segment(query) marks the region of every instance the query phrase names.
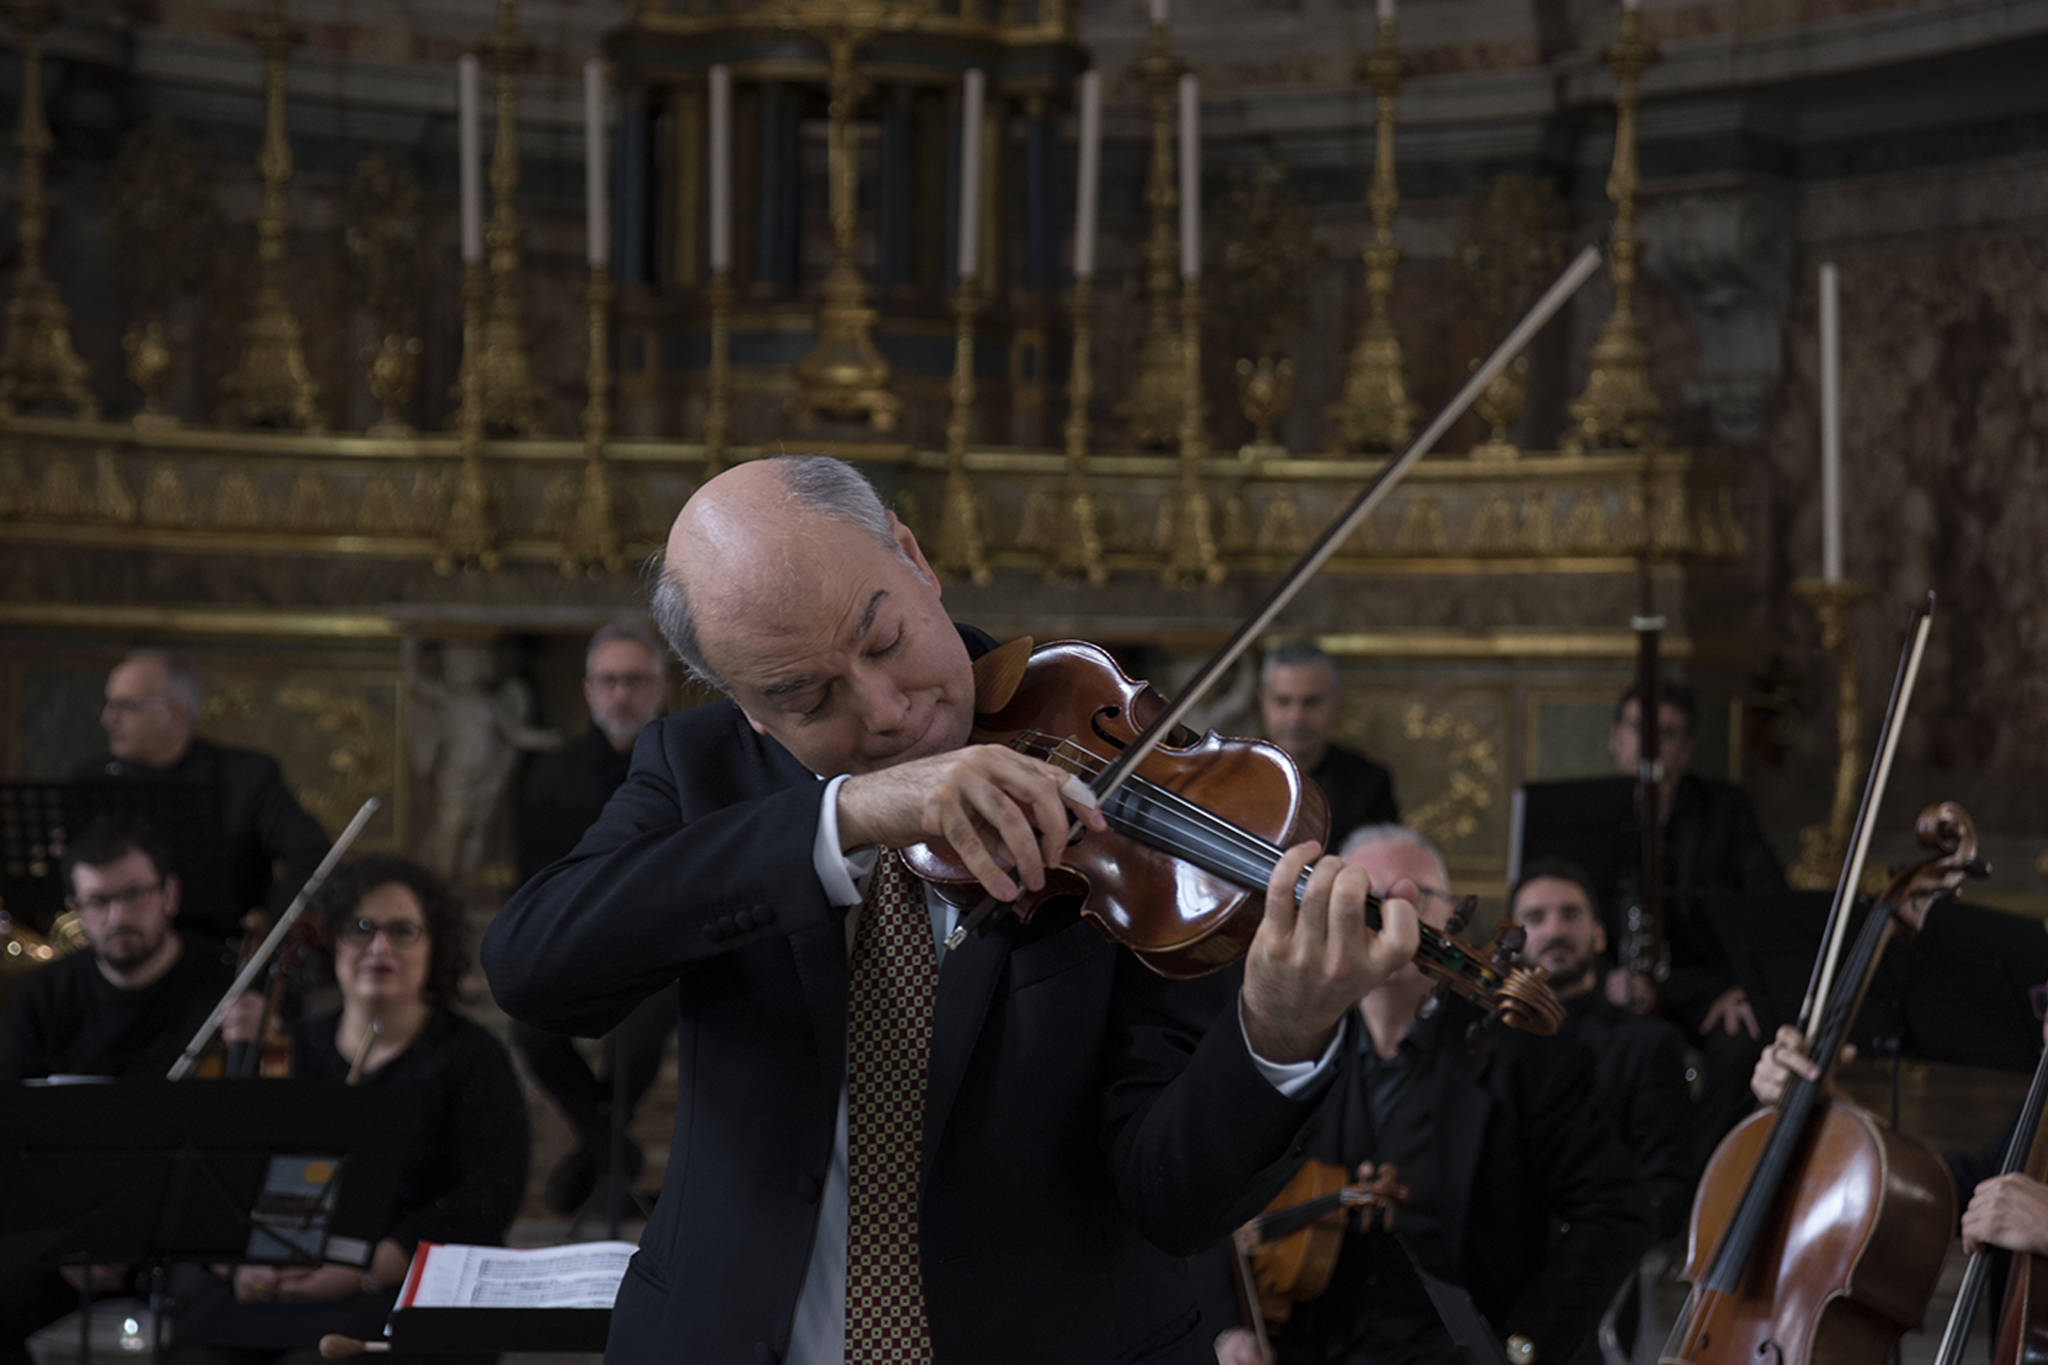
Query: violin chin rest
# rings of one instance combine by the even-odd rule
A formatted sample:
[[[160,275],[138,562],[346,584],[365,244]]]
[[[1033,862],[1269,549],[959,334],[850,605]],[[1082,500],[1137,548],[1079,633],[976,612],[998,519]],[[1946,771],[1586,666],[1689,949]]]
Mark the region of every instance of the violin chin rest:
[[[983,655],[973,662],[976,713],[990,715],[1001,711],[1011,700],[1024,678],[1035,641],[1029,636],[1014,640]]]

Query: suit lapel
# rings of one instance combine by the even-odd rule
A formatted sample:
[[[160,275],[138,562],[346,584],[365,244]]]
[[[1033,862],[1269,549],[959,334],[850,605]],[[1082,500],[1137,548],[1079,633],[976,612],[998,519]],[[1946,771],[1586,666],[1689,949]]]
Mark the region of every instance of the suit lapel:
[[[1439,1153],[1438,1193],[1439,1225],[1445,1251],[1445,1265],[1464,1266],[1466,1226],[1488,1118],[1487,1077],[1493,1062],[1490,1053],[1472,1054],[1462,1041],[1462,1029],[1446,1028],[1437,1045],[1447,1050],[1446,1064],[1439,1066],[1435,1125],[1444,1142]]]
[[[941,963],[928,1068],[919,1189],[928,1185],[950,1111],[959,1092],[1019,922],[1009,914],[999,912],[989,933],[970,935],[959,949],[945,952]]]

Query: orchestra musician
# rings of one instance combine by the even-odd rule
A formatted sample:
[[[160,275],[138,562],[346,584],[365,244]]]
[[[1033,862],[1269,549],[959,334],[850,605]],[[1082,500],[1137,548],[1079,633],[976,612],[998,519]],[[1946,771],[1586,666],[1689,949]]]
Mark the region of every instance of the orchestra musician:
[[[1542,859],[1528,866],[1509,894],[1509,917],[1527,933],[1522,960],[1547,969],[1552,989],[1566,1008],[1561,1034],[1586,1046],[1594,1054],[1599,1102],[1633,1156],[1649,1196],[1656,1238],[1662,1240],[1684,1229],[1699,1174],[1694,1158],[1694,1124],[1682,1035],[1664,1019],[1637,1016],[1608,1000],[1598,988],[1608,935],[1588,879],[1576,866],[1562,859]]]
[[[1663,859],[1666,888],[1663,928],[1670,955],[1669,977],[1660,984],[1635,971],[1610,973],[1606,982],[1610,999],[1643,1012],[1660,1012],[1683,1029],[1703,1053],[1695,1159],[1699,1166],[1749,1109],[1748,1078],[1763,1044],[1754,1008],[1735,978],[1726,947],[1696,893],[1707,889],[1771,893],[1787,890],[1781,863],[1762,835],[1747,795],[1738,787],[1689,772],[1696,741],[1697,705],[1693,690],[1682,682],[1665,678],[1660,687],[1658,724],[1663,776],[1659,799],[1663,823]],[[1608,744],[1618,769],[1632,775],[1638,772],[1643,716],[1633,684],[1618,702]]]
[[[9,1008],[0,1042],[0,1087],[65,1075],[159,1079],[234,979],[217,954],[193,950],[177,924],[180,886],[152,832],[141,825],[99,821],[69,843],[61,866],[69,910],[77,916],[91,950],[67,955],[22,978]],[[0,1365],[28,1365],[26,1337],[76,1308],[85,1271],[69,1266],[59,1270],[24,1270],[0,1278]],[[93,1291],[115,1293],[130,1279],[127,1267],[93,1266]],[[252,995],[236,1017],[247,1020],[261,999]]]
[[[1204,1361],[1210,1354],[1182,1257],[1213,1243],[1275,1193],[1301,1160],[1303,1134],[1323,1104],[1352,1003],[1417,948],[1413,907],[1391,886],[1378,934],[1365,925],[1366,876],[1304,843],[1280,859],[1244,966],[1194,983],[1168,983],[1071,916],[997,914],[991,932],[933,954],[959,911],[902,879],[893,848],[944,837],[1000,901],[1042,884],[1075,819],[1089,832],[1106,828],[1089,790],[1061,769],[1005,747],[972,744],[973,658],[991,643],[944,614],[939,583],[916,540],[848,464],[787,455],[736,465],[700,487],[677,517],[654,588],[655,618],[683,662],[727,699],[655,723],[637,745],[631,775],[575,852],[522,889],[491,924],[482,954],[498,1001],[539,1028],[602,1034],[653,991],[677,992],[681,1010],[678,1119],[662,1196],[619,1294],[606,1358],[614,1365],[674,1359],[1012,1364]],[[1314,866],[1299,908],[1292,888]]]
[[[1366,825],[1398,823],[1400,817],[1392,775],[1386,767],[1333,740],[1341,710],[1341,677],[1334,658],[1310,641],[1287,641],[1275,647],[1261,662],[1259,697],[1265,736],[1288,753],[1325,793],[1329,807],[1328,847],[1341,848],[1354,831]]]
[[[522,884],[573,849],[627,776],[632,749],[642,730],[662,714],[666,702],[667,658],[653,635],[637,624],[614,622],[599,628],[587,646],[583,690],[593,723],[583,736],[535,758],[526,776],[517,813],[517,854]],[[597,1074],[569,1038],[514,1021],[511,1035],[532,1073],[576,1133],[576,1144],[555,1166],[544,1188],[545,1204],[558,1213],[571,1214],[590,1199],[610,1160],[614,1077]],[[626,1125],[657,1075],[664,1048],[676,1029],[676,1005],[671,993],[654,993],[627,1018],[607,1042],[607,1056],[624,1069],[625,1105],[618,1123]],[[637,1178],[645,1156],[630,1140],[624,1146],[623,1180]]]
[[[340,990],[340,1011],[302,1018],[293,1027],[293,1077],[383,1087],[408,1098],[416,1113],[388,1223],[366,1269],[336,1262],[311,1267],[247,1265],[179,1287],[171,1365],[312,1365],[322,1334],[378,1337],[418,1242],[500,1244],[518,1211],[527,1175],[529,1140],[524,1099],[504,1045],[453,1008],[464,964],[461,902],[432,872],[401,856],[373,853],[342,864],[319,889],[307,910],[319,926],[319,955]],[[230,1041],[246,1041],[253,1033],[244,1020]]]
[[[72,782],[189,782],[215,785],[221,800],[217,849],[228,897],[226,905],[190,908],[209,917],[188,916],[185,928],[224,942],[241,933],[241,917],[252,908],[263,908],[274,922],[314,871],[331,846],[326,834],[290,793],[276,760],[263,753],[216,744],[195,734],[205,695],[197,672],[183,655],[163,649],[134,649],[108,675],[101,719],[110,750],[78,765],[71,774]]]
[[[1478,1013],[1457,997],[1418,1020],[1433,983],[1406,964],[1357,1003],[1363,1029],[1347,1055],[1339,1105],[1310,1141],[1310,1154],[1368,1177],[1379,1166],[1393,1164],[1410,1195],[1386,1228],[1348,1226],[1326,1291],[1300,1304],[1271,1342],[1279,1365],[1421,1365],[1461,1354],[1414,1267],[1465,1288],[1500,1339],[1533,1348],[1535,1362],[1562,1365],[1591,1344],[1601,1313],[1651,1239],[1641,1180],[1600,1104],[1593,1057],[1579,1043],[1503,1030],[1490,1050],[1468,1048],[1465,1032]],[[1375,881],[1413,880],[1424,919],[1441,928],[1454,910],[1441,854],[1406,826],[1377,826],[1358,831],[1344,857]],[[1252,1332],[1239,1328],[1222,1332],[1215,1346],[1221,1365],[1260,1365]]]

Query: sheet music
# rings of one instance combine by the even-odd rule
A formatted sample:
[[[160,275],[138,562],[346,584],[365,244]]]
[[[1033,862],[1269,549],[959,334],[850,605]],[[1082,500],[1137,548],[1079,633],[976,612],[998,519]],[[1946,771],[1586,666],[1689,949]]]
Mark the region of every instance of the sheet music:
[[[422,1244],[397,1308],[611,1308],[630,1258],[639,1248],[624,1241],[604,1241],[530,1250],[464,1245]]]

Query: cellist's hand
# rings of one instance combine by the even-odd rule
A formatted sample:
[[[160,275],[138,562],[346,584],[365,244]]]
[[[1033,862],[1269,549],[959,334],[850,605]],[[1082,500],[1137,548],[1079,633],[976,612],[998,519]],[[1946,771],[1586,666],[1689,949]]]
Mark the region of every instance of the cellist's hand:
[[[1312,842],[1294,846],[1280,859],[1269,882],[1264,917],[1248,952],[1241,1015],[1246,1037],[1256,1057],[1279,1065],[1313,1060],[1320,1056],[1343,1017],[1374,987],[1413,958],[1419,943],[1415,884],[1405,880],[1394,883],[1381,905],[1382,929],[1369,929],[1363,913],[1372,882],[1364,870],[1332,857],[1320,857],[1320,846]],[[1295,900],[1295,886],[1312,857],[1317,859],[1298,907]]]
[[[1752,1075],[1752,1092],[1763,1105],[1774,1107],[1780,1104],[1794,1074],[1812,1082],[1820,1080],[1822,1068],[1807,1055],[1805,1041],[1799,1030],[1791,1025],[1782,1025],[1771,1043],[1760,1056]],[[1839,1054],[1839,1061],[1846,1062],[1854,1059],[1857,1051],[1853,1045],[1845,1045]]]
[[[1247,1328],[1231,1328],[1220,1334],[1215,1340],[1215,1349],[1218,1365],[1275,1365],[1275,1358],[1271,1352],[1261,1350],[1253,1333]]]
[[[1731,1035],[1745,1031],[1752,1040],[1761,1036],[1757,1018],[1741,986],[1732,986],[1722,993],[1711,1005],[1700,1026],[1701,1035],[1712,1035],[1717,1028]]]
[[[1965,1252],[1972,1255],[1987,1247],[2048,1255],[2048,1186],[2019,1173],[1999,1176],[1979,1183],[1960,1222]]]

